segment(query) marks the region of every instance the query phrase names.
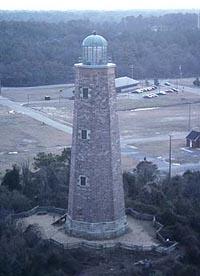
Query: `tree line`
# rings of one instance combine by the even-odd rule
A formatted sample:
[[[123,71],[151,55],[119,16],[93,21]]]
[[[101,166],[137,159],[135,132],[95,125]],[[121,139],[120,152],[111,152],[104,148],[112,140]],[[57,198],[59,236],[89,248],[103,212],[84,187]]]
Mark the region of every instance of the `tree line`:
[[[132,67],[133,69],[133,77],[137,79],[160,78],[179,78],[179,65],[182,65],[182,77],[199,76],[200,68],[200,31],[197,27],[197,15],[193,13],[174,13],[157,16],[154,15],[145,17],[141,15],[136,16],[126,16],[118,20],[109,20],[106,16],[102,16],[102,21],[97,21],[87,18],[56,22],[34,21],[15,21],[11,19],[0,21],[0,35],[1,39],[0,48],[0,76],[3,86],[30,86],[74,82],[74,74],[73,65],[78,62],[81,55],[81,46],[82,40],[94,30],[99,34],[103,35],[107,39],[109,48],[109,55],[112,61],[117,64],[116,73],[117,77],[124,76],[132,76]]]
[[[136,257],[129,254],[120,252],[100,254],[94,258],[94,253],[86,254],[80,250],[71,253],[66,251],[64,255],[62,251],[54,249],[43,241],[39,229],[35,226],[28,227],[25,232],[23,228],[13,222],[8,222],[6,219],[10,213],[18,213],[29,209],[37,205],[52,206],[63,208],[67,208],[67,204],[69,181],[70,153],[70,148],[66,148],[60,155],[40,153],[34,159],[33,167],[31,168],[29,162],[23,164],[21,167],[14,165],[12,169],[6,171],[2,179],[0,187],[0,248],[4,250],[0,250],[0,275],[25,275],[30,270],[30,275],[75,275],[82,270],[85,265],[90,268],[96,264],[97,260],[100,266],[99,260],[106,263],[116,261],[118,268],[118,275],[125,271],[127,275],[148,275],[152,273],[157,273],[164,276],[173,275],[177,276],[188,275],[194,276],[199,275],[200,263],[200,188],[200,171],[187,171],[182,175],[177,175],[169,179],[168,175],[165,177],[161,176],[158,167],[154,164],[146,159],[138,163],[136,167],[130,171],[123,174],[123,181],[125,193],[125,201],[126,207],[130,207],[140,212],[155,215],[157,220],[163,224],[162,234],[166,239],[178,241],[180,250],[178,258],[162,257],[162,261],[157,261],[144,272],[142,268],[136,269],[132,258],[136,261]],[[111,275],[109,269],[106,275]],[[96,275],[96,271],[93,271],[93,275]],[[137,258],[142,258],[138,254]],[[119,254],[118,258],[115,254]]]
[[[155,215],[157,220],[161,222],[164,226],[161,233],[165,240],[178,241],[182,249],[179,258],[174,261],[171,265],[171,267],[163,267],[161,275],[192,275],[196,276],[199,275],[200,253],[200,244],[199,240],[200,236],[200,206],[199,202],[200,196],[200,171],[187,171],[182,175],[177,175],[169,178],[168,174],[165,178],[161,177],[157,166],[150,161],[144,160],[139,163],[133,171],[125,172],[123,174],[126,202],[126,206],[132,208],[141,212]]]

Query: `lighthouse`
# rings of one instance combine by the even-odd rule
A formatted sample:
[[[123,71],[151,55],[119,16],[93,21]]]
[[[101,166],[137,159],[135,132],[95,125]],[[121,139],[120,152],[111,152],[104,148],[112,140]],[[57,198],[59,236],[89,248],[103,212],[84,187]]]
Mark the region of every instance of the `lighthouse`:
[[[82,43],[82,63],[75,64],[75,92],[72,142],[69,192],[68,205],[68,213],[66,219],[66,230],[69,235],[80,237],[87,239],[107,239],[116,237],[123,234],[127,228],[127,222],[125,212],[121,165],[120,139],[119,130],[118,117],[116,111],[115,70],[116,65],[108,62],[107,51],[107,42],[104,37],[94,33],[86,37]]]

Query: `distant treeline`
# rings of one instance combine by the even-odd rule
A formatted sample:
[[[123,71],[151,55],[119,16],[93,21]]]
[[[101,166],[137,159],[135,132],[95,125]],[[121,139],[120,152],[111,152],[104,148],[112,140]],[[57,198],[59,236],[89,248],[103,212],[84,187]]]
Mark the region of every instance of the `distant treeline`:
[[[182,69],[183,77],[195,76],[199,76],[200,70],[200,31],[197,27],[197,14],[193,13],[174,13],[157,16],[126,16],[117,21],[113,20],[102,15],[102,20],[97,21],[89,19],[76,19],[54,23],[42,21],[34,21],[34,12],[33,18],[26,21],[14,21],[10,15],[10,20],[0,20],[0,76],[3,86],[29,86],[60,83],[73,82],[74,78],[73,64],[78,62],[81,51],[81,46],[82,40],[94,30],[106,38],[109,46],[109,54],[113,62],[117,63],[117,68],[116,73],[118,77],[126,75],[131,77],[131,67],[133,67],[133,77],[138,79],[179,77],[179,65],[182,65]],[[2,18],[2,13],[0,13],[0,18]]]
[[[89,10],[83,10],[77,11],[79,10],[57,11],[28,11],[24,10],[14,11],[8,11],[0,10],[0,21],[4,20],[7,21],[31,21],[38,22],[43,21],[51,23],[67,22],[71,20],[88,19],[95,22],[102,22],[102,18],[106,18],[106,21],[120,21],[123,17],[132,16],[137,16],[141,14],[146,17],[153,16],[159,16],[168,13],[174,13],[179,11],[173,10],[168,11],[164,10],[148,10],[115,10],[111,11]],[[194,10],[181,10],[185,13],[190,12],[194,12]]]

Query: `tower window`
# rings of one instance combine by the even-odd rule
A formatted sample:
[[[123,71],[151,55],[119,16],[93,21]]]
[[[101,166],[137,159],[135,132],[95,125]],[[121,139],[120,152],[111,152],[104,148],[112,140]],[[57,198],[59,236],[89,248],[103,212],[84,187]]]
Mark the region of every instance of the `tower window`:
[[[78,137],[83,140],[89,140],[90,139],[90,135],[91,131],[90,130],[82,129],[83,130],[79,130],[78,133]]]
[[[86,176],[82,175],[79,176],[78,184],[81,186],[87,186],[88,182],[88,180]]]
[[[86,184],[86,177],[85,176],[81,176],[80,179],[80,184],[81,186],[85,186]]]
[[[83,98],[84,99],[88,99],[88,96],[89,92],[88,88],[83,88],[82,92]]]
[[[81,133],[81,137],[83,140],[87,139],[87,130],[82,130]]]
[[[84,99],[89,99],[90,97],[90,91],[92,90],[87,87],[81,87],[79,88],[80,90],[80,97]]]

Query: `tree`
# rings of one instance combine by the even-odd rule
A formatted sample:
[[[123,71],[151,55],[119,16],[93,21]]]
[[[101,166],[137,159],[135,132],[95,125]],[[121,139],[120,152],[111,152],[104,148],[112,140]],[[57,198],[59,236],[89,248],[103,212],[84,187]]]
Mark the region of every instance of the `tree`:
[[[193,83],[194,85],[199,87],[200,85],[200,81],[198,77],[193,81]]]
[[[9,187],[7,188],[11,191],[16,190],[21,190],[20,180],[19,169],[17,165],[13,165],[13,166],[12,170],[7,170],[7,171],[4,177],[3,176],[2,185],[7,187]]]
[[[35,161],[33,165],[36,171],[32,176],[31,180],[28,185],[30,185],[25,189],[27,196],[33,196],[37,200],[37,204],[42,205],[51,205],[59,207],[66,208],[67,206],[67,199],[69,183],[69,173],[70,163],[71,149],[66,147],[61,154],[62,155],[57,155],[50,153],[47,154],[43,152],[38,154],[34,159]],[[30,187],[33,192],[29,195]]]
[[[11,212],[22,212],[27,210],[31,208],[31,203],[29,199],[19,191],[15,190],[11,191],[9,191],[7,187],[3,186],[0,186],[0,209],[3,210],[8,210]]]
[[[97,29],[108,40],[109,50],[109,54],[117,65],[117,76],[130,75],[130,65],[135,64],[136,68],[134,77],[140,79],[149,78],[162,78],[177,77],[177,64],[182,64],[184,68],[184,76],[193,76],[199,74],[200,68],[200,63],[198,62],[200,58],[199,47],[200,34],[196,26],[196,15],[191,13],[181,14],[168,14],[157,16],[130,16],[122,15],[120,10],[117,20],[109,20],[106,14],[87,14],[82,17],[91,19],[80,19],[80,14],[75,13],[71,15],[64,16],[59,13],[45,15],[32,13],[25,15],[22,13],[17,15],[13,14],[6,15],[1,13],[1,18],[8,18],[0,21],[0,34],[1,38],[0,51],[1,60],[0,67],[0,74],[2,78],[2,85],[7,86],[29,86],[72,82],[74,78],[73,65],[81,54],[81,41],[90,33],[92,29]],[[27,18],[34,18],[34,22],[30,20]]]
[[[145,82],[145,86],[149,86],[149,82],[146,78]]]
[[[158,177],[159,173],[157,165],[152,163],[152,162],[146,160],[146,158],[144,158],[144,161],[142,161],[137,164],[135,172],[137,181],[140,185],[143,185],[149,182],[155,181]]]
[[[156,77],[154,80],[154,85],[159,86],[159,81]]]
[[[124,187],[125,197],[129,197],[132,198],[138,194],[138,188],[136,184],[136,178],[134,173],[130,172],[124,172],[123,175],[123,181]]]

